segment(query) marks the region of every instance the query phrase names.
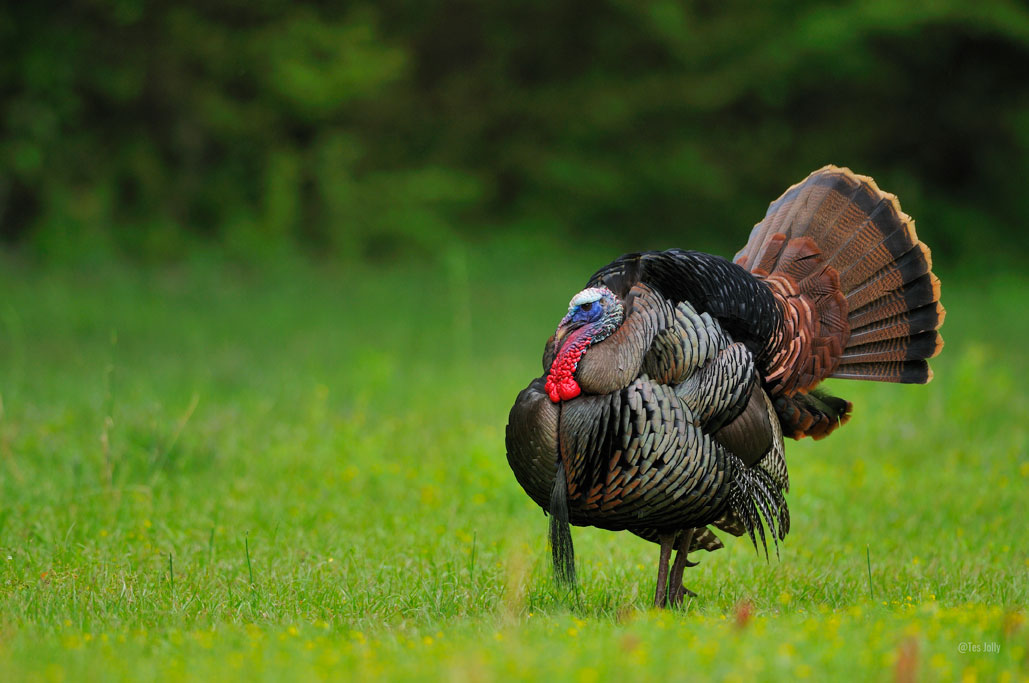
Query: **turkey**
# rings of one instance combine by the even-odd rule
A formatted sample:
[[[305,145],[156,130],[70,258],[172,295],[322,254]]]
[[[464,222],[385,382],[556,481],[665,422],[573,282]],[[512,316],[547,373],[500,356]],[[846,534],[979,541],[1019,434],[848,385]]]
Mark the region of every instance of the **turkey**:
[[[852,404],[817,389],[826,377],[923,384],[933,377],[926,359],[936,356],[944,343],[937,331],[944,319],[939,280],[931,271],[930,253],[894,196],[880,191],[872,179],[829,165],[813,173],[775,200],[732,262],[717,256],[679,249],[625,255],[597,271],[573,299],[543,353],[543,374],[519,394],[509,416],[506,434],[507,459],[519,483],[550,518],[550,540],[556,577],[567,584],[576,581],[570,525],[629,531],[660,546],[655,607],[680,604],[689,592],[682,583],[690,552],[724,547],[712,529],[747,537],[768,556],[768,536],[776,549],[791,527],[785,495],[790,486],[782,438],[825,437],[850,419]]]

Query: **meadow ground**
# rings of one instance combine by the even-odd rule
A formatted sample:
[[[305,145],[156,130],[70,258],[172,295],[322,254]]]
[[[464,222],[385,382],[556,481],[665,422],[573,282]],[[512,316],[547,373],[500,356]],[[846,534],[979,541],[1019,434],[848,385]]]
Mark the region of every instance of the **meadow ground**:
[[[935,381],[925,388],[835,381],[830,388],[855,403],[852,423],[826,441],[788,443],[793,531],[771,562],[740,538],[687,572],[687,585],[700,594],[681,611],[651,611],[658,548],[628,534],[574,529],[581,587],[567,596],[551,584],[545,518],[514,482],[504,456],[504,424],[515,394],[540,372],[540,353],[570,297],[613,254],[505,244],[455,249],[438,261],[402,267],[242,269],[198,262],[174,268],[39,268],[4,260],[0,281],[0,680],[184,679],[265,680],[343,677],[596,680],[688,675],[724,679],[828,678],[889,679],[912,671],[919,680],[1025,680],[1029,675],[1029,543],[1027,533],[1029,280],[1025,274],[949,272],[938,264],[948,315]]]

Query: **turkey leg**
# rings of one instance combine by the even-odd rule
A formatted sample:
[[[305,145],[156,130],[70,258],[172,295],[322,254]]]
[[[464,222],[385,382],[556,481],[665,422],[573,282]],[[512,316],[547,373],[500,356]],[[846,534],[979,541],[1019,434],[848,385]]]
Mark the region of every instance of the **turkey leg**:
[[[696,593],[683,587],[683,576],[685,568],[697,566],[698,563],[689,561],[688,554],[696,529],[691,528],[683,531],[682,536],[671,572],[669,594],[669,601],[671,605],[681,605],[686,594],[696,598]]]
[[[659,536],[660,546],[660,554],[658,572],[657,584],[654,604],[655,608],[662,608],[666,607],[668,594],[668,567],[675,535],[673,534],[662,534]]]

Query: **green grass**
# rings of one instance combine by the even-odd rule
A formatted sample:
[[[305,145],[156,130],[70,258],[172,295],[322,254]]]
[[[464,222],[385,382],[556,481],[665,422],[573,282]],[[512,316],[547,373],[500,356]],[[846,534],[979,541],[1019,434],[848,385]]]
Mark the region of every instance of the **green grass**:
[[[793,529],[777,559],[766,562],[744,539],[733,539],[687,574],[687,585],[701,594],[682,611],[651,611],[658,547],[626,534],[574,529],[581,586],[566,596],[551,585],[544,516],[521,491],[506,465],[503,438],[507,412],[517,392],[538,372],[543,342],[586,277],[612,254],[505,244],[456,249],[436,265],[350,269],[291,266],[264,272],[199,263],[177,268],[40,269],[7,260],[0,280],[0,680],[195,678],[441,677],[462,680],[555,677],[580,680],[699,675],[747,680],[851,675],[890,680],[896,667],[913,666],[923,679],[1029,677],[1027,490],[1029,484],[1027,362],[1029,280],[1022,274],[943,272],[946,346],[927,388],[836,382],[831,388],[855,403],[853,421],[827,441],[788,443]],[[997,644],[1000,653],[958,652],[964,642]]]

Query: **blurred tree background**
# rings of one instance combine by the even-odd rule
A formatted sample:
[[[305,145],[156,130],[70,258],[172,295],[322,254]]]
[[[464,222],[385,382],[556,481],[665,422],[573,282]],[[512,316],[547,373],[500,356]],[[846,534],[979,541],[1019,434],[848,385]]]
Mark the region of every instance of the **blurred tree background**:
[[[605,241],[619,248],[686,246],[732,253],[773,197],[826,162],[850,166],[898,194],[938,254],[957,261],[1025,257],[1029,204],[1029,8],[1018,2],[774,2],[384,0],[352,3],[216,0],[192,1],[82,0],[4,4],[0,11],[0,241],[37,259],[62,261],[120,256],[160,262],[208,247],[246,258],[273,257],[288,250],[347,259],[396,259],[432,253],[445,241],[488,233],[523,233]]]

